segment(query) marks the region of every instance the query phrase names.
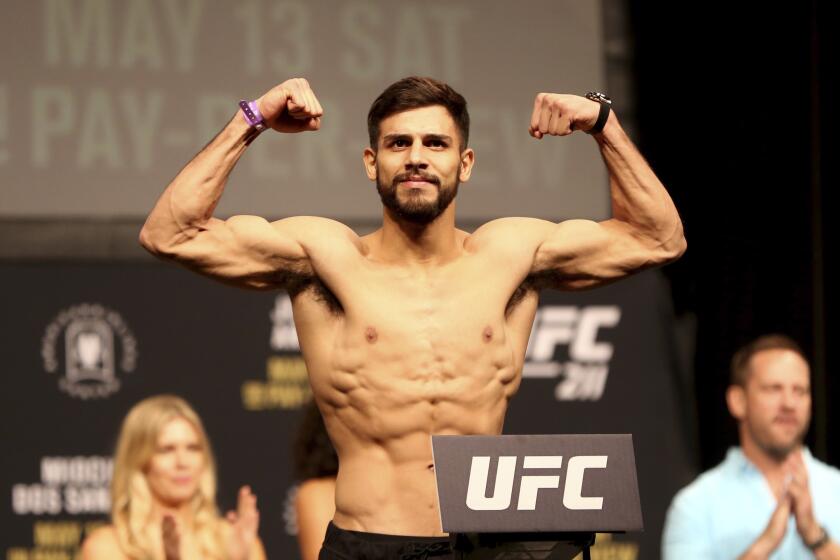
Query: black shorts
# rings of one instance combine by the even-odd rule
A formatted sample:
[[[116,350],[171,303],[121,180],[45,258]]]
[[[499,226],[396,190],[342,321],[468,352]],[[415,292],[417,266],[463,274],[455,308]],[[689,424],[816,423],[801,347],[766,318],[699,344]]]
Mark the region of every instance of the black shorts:
[[[431,557],[436,560],[455,559],[449,537],[425,537],[393,535],[353,531],[339,528],[330,522],[327,529],[324,542],[318,560],[385,560],[424,560]]]

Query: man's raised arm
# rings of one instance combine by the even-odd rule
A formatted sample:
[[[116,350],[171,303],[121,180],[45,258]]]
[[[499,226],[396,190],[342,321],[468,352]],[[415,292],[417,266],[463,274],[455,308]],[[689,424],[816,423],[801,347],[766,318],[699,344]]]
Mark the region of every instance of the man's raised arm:
[[[228,124],[170,183],[148,217],[140,233],[140,244],[154,255],[177,261],[201,273],[238,286],[262,289],[286,287],[293,277],[311,274],[305,239],[322,236],[334,228],[346,236],[345,227],[326,219],[303,217],[291,218],[271,223],[258,216],[235,216],[225,220],[214,218],[213,212],[223,193],[229,174],[250,143],[259,132],[238,112]],[[305,79],[290,79],[272,89],[255,102],[267,126],[277,131],[289,133],[319,130],[323,109]]]
[[[598,223],[586,220],[569,220],[549,227],[536,252],[532,273],[545,273],[563,288],[586,288],[614,280],[643,269],[667,263],[679,258],[687,247],[680,217],[666,189],[622,129],[613,111],[611,109],[601,130],[594,134],[609,173],[612,208],[612,218]],[[547,135],[565,136],[576,130],[591,131],[598,121],[602,103],[581,96],[554,94],[539,94],[536,98],[529,131],[538,140]]]
[[[559,223],[529,218],[505,218],[490,222],[475,232],[474,236],[491,245],[501,248],[506,260],[519,262],[523,273],[537,280],[539,286],[561,289],[584,289],[610,282],[641,270],[673,261],[685,252],[686,244],[679,215],[665,188],[622,129],[614,113],[609,109],[603,128],[594,134],[609,173],[613,218],[600,222],[581,219],[571,219]],[[576,95],[541,93],[536,96],[529,131],[534,138],[541,139],[545,136],[566,136],[577,130],[590,132],[599,120],[602,106],[596,101]]]

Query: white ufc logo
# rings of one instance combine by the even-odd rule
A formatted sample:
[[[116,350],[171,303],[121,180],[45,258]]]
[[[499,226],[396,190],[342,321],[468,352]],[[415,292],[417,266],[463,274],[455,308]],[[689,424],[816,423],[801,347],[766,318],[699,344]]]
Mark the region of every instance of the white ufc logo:
[[[602,329],[615,327],[621,319],[621,309],[615,305],[598,306],[544,306],[538,310],[527,348],[522,374],[526,378],[561,378],[555,389],[555,396],[558,401],[598,401],[603,396],[609,371],[609,363],[615,349],[611,343],[597,340]],[[555,357],[556,348],[568,346],[568,357]]]
[[[608,306],[589,306],[581,308],[574,306],[547,306],[540,309],[531,335],[526,353],[528,359],[535,362],[547,362],[553,359],[555,348],[559,345],[569,344],[569,357],[576,362],[608,362],[613,354],[613,344],[597,341],[598,330],[616,326],[621,318],[621,312],[618,306],[610,305]]]
[[[492,496],[488,497],[486,493],[490,462],[490,456],[474,456],[472,461],[466,501],[466,505],[473,511],[499,511],[509,509],[512,499],[517,460],[516,456],[499,456],[494,489]],[[583,455],[570,458],[568,462],[563,494],[563,505],[570,510],[601,510],[603,506],[603,497],[585,497],[581,495],[585,469],[606,468],[608,455]],[[521,479],[517,510],[535,510],[539,489],[558,489],[560,484],[560,475],[523,475]],[[561,469],[563,456],[524,456],[523,469]]]

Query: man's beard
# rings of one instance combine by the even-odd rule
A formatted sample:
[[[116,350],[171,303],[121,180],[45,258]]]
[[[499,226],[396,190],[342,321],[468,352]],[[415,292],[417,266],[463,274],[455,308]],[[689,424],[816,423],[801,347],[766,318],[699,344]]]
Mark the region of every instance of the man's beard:
[[[396,175],[391,184],[387,186],[382,184],[377,173],[377,190],[380,195],[383,205],[404,221],[418,225],[427,225],[439,217],[449,206],[457,194],[460,181],[456,176],[453,188],[442,188],[440,178],[420,171],[414,170]],[[436,200],[428,200],[422,199],[422,192],[419,197],[409,190],[406,194],[409,200],[399,201],[397,193],[399,183],[409,179],[411,177],[420,177],[424,180],[437,186],[438,194]]]
[[[774,442],[770,435],[761,433],[747,423],[747,429],[751,432],[751,436],[753,440],[765,453],[777,461],[780,462],[786,459],[789,454],[801,446],[807,433],[809,423],[806,422],[800,429],[799,433],[792,438],[788,443],[778,442]]]

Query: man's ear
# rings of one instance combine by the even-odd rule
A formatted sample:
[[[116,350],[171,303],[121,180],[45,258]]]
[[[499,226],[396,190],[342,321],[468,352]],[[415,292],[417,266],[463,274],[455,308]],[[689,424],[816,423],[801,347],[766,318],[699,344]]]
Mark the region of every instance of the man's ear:
[[[461,157],[459,173],[459,178],[461,182],[467,182],[470,178],[472,169],[475,162],[475,156],[474,152],[471,148],[467,148],[462,152]]]
[[[366,147],[363,153],[363,161],[365,168],[366,173],[368,177],[371,181],[376,181],[377,177],[376,162],[376,153],[371,147]]]
[[[737,420],[742,420],[746,415],[746,410],[747,406],[745,389],[738,385],[730,385],[727,390],[726,395],[726,401],[730,414]]]

